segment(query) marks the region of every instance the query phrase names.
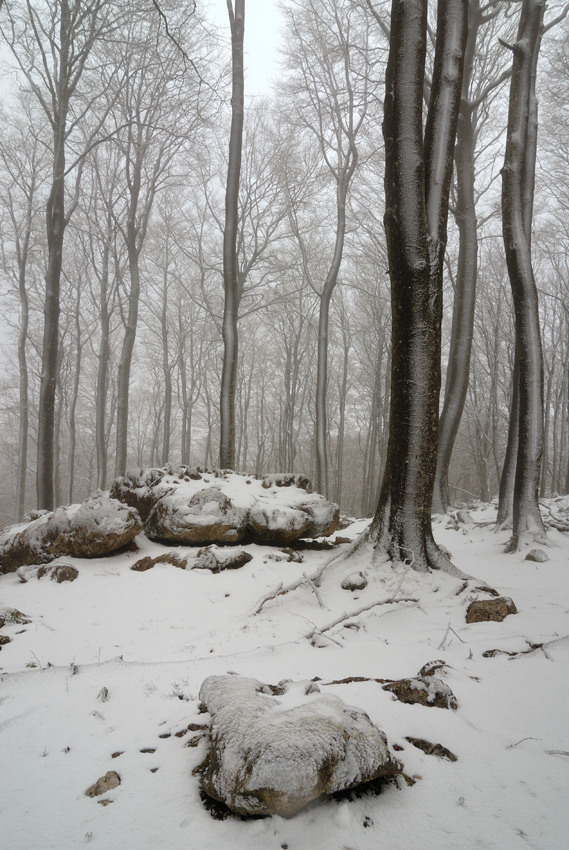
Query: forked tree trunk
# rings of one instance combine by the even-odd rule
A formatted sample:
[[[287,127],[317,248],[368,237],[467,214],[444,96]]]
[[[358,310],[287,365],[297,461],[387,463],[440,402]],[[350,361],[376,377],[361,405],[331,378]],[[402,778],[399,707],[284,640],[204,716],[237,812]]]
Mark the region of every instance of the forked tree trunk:
[[[390,424],[386,467],[378,506],[370,531],[371,540],[393,560],[404,560],[419,572],[434,567],[460,573],[434,543],[431,526],[431,509],[436,463],[440,377],[443,257],[445,248],[449,193],[467,32],[467,0],[451,0],[439,4],[434,71],[424,144],[422,122],[422,98],[425,69],[427,18],[427,0],[393,0],[389,59],[387,64],[383,130],[386,150],[385,190],[386,196],[385,220],[392,294],[392,358]]]
[[[231,31],[232,53],[232,116],[230,134],[228,167],[225,202],[225,221],[223,245],[223,278],[225,298],[222,331],[224,349],[220,398],[220,439],[219,462],[221,467],[234,469],[236,461],[235,452],[235,403],[238,356],[238,314],[240,298],[238,271],[237,239],[239,215],[238,210],[244,115],[244,61],[243,54],[245,7],[245,0],[235,0],[235,12],[231,0],[227,0]]]
[[[537,102],[535,92],[536,72],[545,4],[544,0],[523,0],[517,39],[513,49],[513,62],[507,136],[502,191],[503,233],[508,271],[513,295],[516,331],[516,355],[518,362],[519,423],[515,478],[513,493],[513,534],[506,551],[517,551],[525,535],[530,534],[534,537],[546,538],[538,502],[538,493],[543,445],[543,364],[537,292],[531,261],[531,230],[537,135]]]

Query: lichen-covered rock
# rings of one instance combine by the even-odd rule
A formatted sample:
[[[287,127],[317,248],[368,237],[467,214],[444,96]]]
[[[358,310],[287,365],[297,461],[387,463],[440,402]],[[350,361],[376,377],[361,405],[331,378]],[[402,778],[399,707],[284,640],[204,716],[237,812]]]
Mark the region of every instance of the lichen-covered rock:
[[[26,625],[31,623],[31,620],[24,614],[18,610],[0,605],[0,628],[7,624],[22,624]]]
[[[253,556],[249,553],[244,551],[227,550],[219,550],[212,547],[208,547],[197,552],[193,567],[195,569],[207,569],[214,573],[218,573],[226,570],[239,569],[251,561]]]
[[[472,602],[467,609],[466,618],[466,623],[473,623],[490,621],[501,622],[508,614],[517,614],[517,609],[512,599],[508,597],[502,597],[498,596],[490,599],[480,599]]]
[[[230,498],[223,493],[216,487],[208,487],[195,493],[189,499],[177,490],[172,494],[166,494],[157,502],[146,521],[145,532],[150,539],[188,545],[220,543],[235,544],[242,541],[246,532],[247,515],[245,510],[234,507]]]
[[[276,691],[283,694],[275,697],[269,687],[254,679],[228,675],[208,677],[201,686],[200,698],[211,715],[211,746],[202,774],[202,787],[208,795],[223,802],[235,812],[244,815],[262,815],[275,814],[290,818],[319,796],[353,787],[373,779],[390,779],[402,770],[401,765],[388,751],[386,735],[374,726],[363,711],[347,705],[335,695],[322,695],[314,682],[286,683]]]
[[[417,677],[394,681],[383,685],[383,690],[393,693],[400,702],[411,704],[418,704],[429,707],[436,707],[457,710],[457,700],[449,686],[434,676],[417,676]]]
[[[188,559],[173,552],[169,552],[158,555],[154,559],[148,556],[144,557],[133,564],[130,569],[134,571],[143,572],[148,570],[160,563],[169,564],[182,569],[186,569],[188,563]]]
[[[61,565],[49,566],[41,566],[38,570],[37,575],[38,579],[47,576],[58,583],[71,582],[77,579],[79,574],[78,570],[73,566],[65,564],[59,564]]]
[[[275,505],[258,503],[251,507],[248,518],[248,526],[255,543],[279,546],[286,546],[304,536],[309,536],[309,530],[312,524],[312,518],[308,512],[282,505]]]
[[[34,520],[5,529],[0,536],[0,572],[12,572],[23,566],[48,563],[60,556],[68,556],[84,558],[93,558],[105,556],[126,545],[142,530],[142,524],[137,511],[98,491],[81,504],[57,508],[55,512],[44,513]]]
[[[119,775],[114,771],[108,771],[105,775],[99,778],[93,785],[89,787],[85,793],[86,796],[93,797],[103,794],[119,786],[121,782]]]
[[[306,476],[295,474],[268,475],[258,480],[255,475],[242,475],[227,470],[180,467],[162,469],[134,470],[112,483],[111,494],[138,509],[145,521],[145,532],[149,538],[161,542],[187,545],[232,544],[248,541],[269,545],[287,546],[304,537],[313,538],[332,534],[338,526],[339,512],[337,505],[312,492],[310,483]]]

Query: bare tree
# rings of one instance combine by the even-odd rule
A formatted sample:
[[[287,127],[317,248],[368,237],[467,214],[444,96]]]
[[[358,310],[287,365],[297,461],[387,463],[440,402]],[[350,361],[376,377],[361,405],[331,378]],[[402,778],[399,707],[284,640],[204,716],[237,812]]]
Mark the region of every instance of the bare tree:
[[[457,574],[456,569],[436,545],[431,530],[431,505],[436,464],[436,444],[440,382],[442,279],[453,149],[457,124],[467,32],[467,0],[452,0],[439,4],[433,77],[424,139],[422,117],[427,25],[427,0],[393,0],[384,110],[384,134],[386,150],[385,190],[386,196],[385,219],[392,293],[392,355],[390,425],[386,467],[378,506],[368,537],[393,560],[404,560],[416,570],[425,571],[433,566]]]
[[[39,508],[53,509],[54,500],[54,422],[59,339],[60,287],[64,233],[77,203],[83,151],[77,159],[75,194],[67,209],[65,199],[66,175],[73,165],[67,167],[66,156],[72,136],[96,100],[96,93],[79,97],[79,85],[85,74],[95,44],[110,28],[107,12],[108,0],[95,0],[87,5],[78,0],[60,0],[50,3],[33,4],[28,1],[6,5],[7,22],[2,28],[2,33],[10,48],[20,70],[38,101],[52,130],[53,176],[46,211],[46,225],[48,249],[42,359],[42,373],[39,408],[38,441],[37,493]]]
[[[245,0],[235,0],[235,9],[231,0],[226,0],[231,30],[232,67],[231,125],[225,203],[225,220],[223,246],[224,311],[222,328],[224,347],[220,400],[220,439],[219,462],[222,468],[235,469],[235,401],[238,355],[238,330],[239,292],[237,238],[239,226],[239,190],[242,152],[244,113],[244,62],[243,53],[245,18]]]
[[[335,200],[332,253],[322,282],[311,272],[308,252],[301,229],[297,223],[294,229],[304,261],[307,277],[319,299],[318,351],[315,411],[316,487],[324,496],[328,493],[327,426],[327,401],[329,328],[331,299],[339,277],[346,237],[348,192],[358,164],[360,153],[358,146],[377,84],[371,71],[376,57],[370,47],[369,20],[356,5],[344,0],[311,0],[304,2],[293,1],[283,8],[289,31],[288,44],[289,75],[286,81],[287,101],[292,114],[291,123],[314,138],[318,146],[323,168],[332,177]]]

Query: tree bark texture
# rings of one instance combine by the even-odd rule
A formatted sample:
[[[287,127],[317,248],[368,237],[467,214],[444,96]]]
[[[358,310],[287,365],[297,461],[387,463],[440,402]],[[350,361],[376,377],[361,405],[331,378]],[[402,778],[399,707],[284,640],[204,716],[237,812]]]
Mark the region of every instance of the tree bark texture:
[[[370,531],[371,539],[394,560],[404,560],[420,572],[435,567],[458,573],[447,557],[438,550],[431,533],[431,508],[436,462],[440,374],[442,299],[442,265],[446,241],[446,227],[453,152],[459,106],[467,28],[467,0],[439,3],[433,84],[423,145],[422,104],[427,28],[427,0],[393,0],[389,59],[387,64],[383,128],[386,153],[385,187],[386,199],[385,226],[387,239],[392,300],[392,358],[390,424],[386,466],[377,510]]]
[[[232,114],[229,147],[229,155],[225,203],[225,221],[223,247],[224,312],[222,330],[224,349],[220,398],[220,441],[219,462],[221,467],[234,469],[236,460],[235,453],[235,404],[238,352],[238,314],[240,298],[238,268],[237,240],[239,217],[238,209],[242,151],[244,112],[244,59],[243,55],[245,8],[245,0],[235,0],[235,11],[231,0],[227,0],[231,31],[232,55],[232,96],[231,100]]]
[[[514,304],[516,333],[516,356],[518,363],[519,424],[515,479],[513,491],[513,533],[506,550],[517,551],[526,533],[541,537],[546,536],[538,504],[538,494],[543,446],[543,363],[537,291],[531,261],[531,227],[537,132],[537,103],[535,93],[535,80],[545,0],[523,0],[517,39],[513,49],[513,62],[505,160],[502,172],[502,208],[504,245]]]
[[[455,152],[457,197],[455,217],[459,233],[459,248],[449,356],[445,386],[444,403],[439,423],[437,462],[433,499],[433,512],[445,513],[449,503],[448,471],[455,442],[463,411],[468,389],[474,322],[478,257],[477,224],[474,193],[475,177],[475,134],[473,122],[473,107],[469,100],[469,92],[473,69],[477,35],[481,22],[479,3],[475,0],[469,4],[469,22]]]
[[[46,291],[44,306],[44,328],[42,348],[42,361],[38,418],[37,480],[37,507],[48,510],[54,509],[54,453],[55,403],[58,357],[60,301],[60,284],[65,223],[65,203],[64,190],[66,129],[68,106],[69,34],[70,15],[68,0],[60,0],[60,37],[59,76],[53,114],[53,136],[54,154],[52,184],[46,207],[46,225],[48,252],[47,266],[45,279]]]

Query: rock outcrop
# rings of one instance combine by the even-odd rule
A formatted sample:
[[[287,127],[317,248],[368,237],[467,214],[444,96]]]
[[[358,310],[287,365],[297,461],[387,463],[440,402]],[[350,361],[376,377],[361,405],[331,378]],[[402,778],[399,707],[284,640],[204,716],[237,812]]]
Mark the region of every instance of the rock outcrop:
[[[234,544],[249,542],[286,547],[302,538],[315,538],[332,534],[337,528],[339,516],[338,506],[311,492],[310,481],[305,476],[294,474],[268,475],[258,480],[254,475],[243,475],[224,470],[182,467],[161,469],[136,469],[113,481],[110,495],[139,510],[145,524],[145,532],[150,539],[167,544],[189,545]]]
[[[29,522],[9,527],[0,534],[0,573],[14,572],[21,566],[48,563],[60,556],[91,558],[106,556],[128,544],[142,529],[142,523],[137,511],[99,491],[81,504],[57,508],[55,512],[46,512]]]
[[[211,746],[202,774],[202,786],[207,795],[223,802],[234,812],[244,815],[262,815],[275,814],[290,818],[313,800],[323,795],[351,788],[371,780],[393,778],[403,767],[388,751],[386,735],[374,726],[363,711],[347,705],[335,695],[321,695],[315,682],[283,682],[279,688],[272,688],[254,679],[230,675],[208,677],[202,684],[200,698],[211,717]]]

